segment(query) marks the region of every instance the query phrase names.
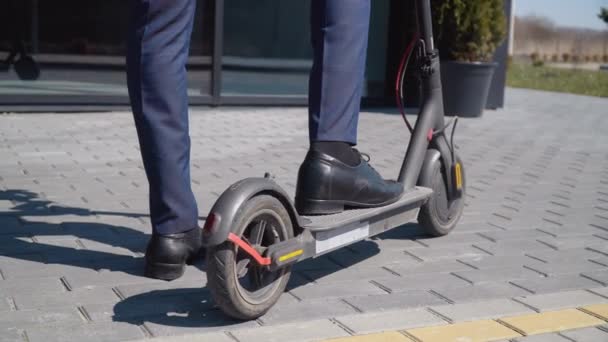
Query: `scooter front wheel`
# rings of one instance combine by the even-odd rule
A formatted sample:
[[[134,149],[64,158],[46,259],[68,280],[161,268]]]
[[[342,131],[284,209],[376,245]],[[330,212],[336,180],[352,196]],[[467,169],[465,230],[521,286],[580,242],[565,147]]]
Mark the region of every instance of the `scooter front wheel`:
[[[419,222],[426,232],[435,237],[439,237],[449,234],[455,227],[462,215],[464,210],[464,206],[466,186],[466,180],[463,166],[461,170],[462,184],[462,194],[458,198],[452,199],[448,199],[447,177],[451,177],[450,173],[450,169],[445,167],[439,157],[432,165],[429,171],[421,175],[419,185],[433,189],[432,197],[420,208],[418,219]],[[462,167],[462,161],[456,153],[456,160]]]
[[[258,318],[267,312],[277,301],[286,288],[290,275],[290,267],[282,268],[276,271],[272,271],[266,266],[259,265],[249,254],[230,241],[226,241],[220,245],[207,249],[207,269],[208,287],[216,304],[220,307],[223,312],[236,319],[249,320]],[[255,249],[261,254],[270,246],[279,242],[287,240],[293,236],[293,227],[289,213],[282,203],[275,197],[268,195],[258,195],[245,202],[238,211],[233,222],[232,232]]]

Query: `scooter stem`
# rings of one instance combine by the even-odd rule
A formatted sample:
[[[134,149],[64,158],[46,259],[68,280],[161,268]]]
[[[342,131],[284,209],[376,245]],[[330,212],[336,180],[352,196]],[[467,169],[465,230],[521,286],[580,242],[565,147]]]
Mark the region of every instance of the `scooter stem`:
[[[424,49],[419,71],[421,78],[421,94],[423,100],[418,117],[399,175],[398,181],[402,183],[405,189],[410,189],[416,186],[425,158],[430,141],[429,137],[433,136],[432,132],[444,126],[444,110],[440,71],[440,62],[438,54],[434,47],[431,12],[430,0],[417,0],[416,7],[418,26]]]

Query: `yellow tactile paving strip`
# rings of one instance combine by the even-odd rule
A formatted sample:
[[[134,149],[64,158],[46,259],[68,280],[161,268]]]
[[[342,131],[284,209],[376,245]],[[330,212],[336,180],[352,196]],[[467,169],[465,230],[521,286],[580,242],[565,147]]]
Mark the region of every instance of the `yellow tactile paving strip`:
[[[407,337],[403,334],[399,332],[384,332],[382,333],[371,334],[365,335],[353,336],[334,339],[330,340],[332,342],[376,342],[380,341],[387,342],[411,342],[412,340]]]
[[[470,342],[503,340],[518,337],[602,325],[608,323],[608,304],[597,304],[583,307],[516,316],[504,317],[493,320],[481,320],[438,326],[418,328],[364,335],[346,337],[328,340],[332,342],[400,342],[409,341],[436,342],[463,341]]]
[[[503,318],[499,320],[515,330],[527,335],[539,334],[587,327],[591,326],[604,324],[604,321],[576,309],[567,309],[558,311],[548,312],[512,317]]]
[[[582,307],[581,310],[591,314],[595,316],[604,320],[608,321],[608,304],[599,304],[597,305],[593,305]]]
[[[471,342],[495,340],[515,338],[522,336],[517,332],[504,326],[493,320],[479,320],[481,321],[466,322],[448,325],[440,327],[430,327],[407,330],[407,333],[419,341],[464,341]]]

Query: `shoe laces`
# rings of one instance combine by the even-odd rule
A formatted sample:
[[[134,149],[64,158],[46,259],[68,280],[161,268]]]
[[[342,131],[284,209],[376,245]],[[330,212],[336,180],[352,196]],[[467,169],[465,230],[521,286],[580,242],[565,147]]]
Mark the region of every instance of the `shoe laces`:
[[[379,172],[370,164],[371,158],[372,157],[368,154],[363,152],[361,152],[355,148],[352,149],[358,154],[361,159],[368,163],[368,166],[375,172],[380,176]]]

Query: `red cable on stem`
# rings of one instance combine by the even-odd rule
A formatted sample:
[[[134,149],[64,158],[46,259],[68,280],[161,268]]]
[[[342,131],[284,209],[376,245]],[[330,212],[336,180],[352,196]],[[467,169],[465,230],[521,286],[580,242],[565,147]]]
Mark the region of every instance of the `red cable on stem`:
[[[402,84],[401,80],[404,75],[409,59],[418,39],[418,34],[416,33],[406,49],[404,54],[401,60],[395,84],[395,93],[397,105],[407,127],[412,134],[413,129],[406,117],[401,97],[401,88]]]

